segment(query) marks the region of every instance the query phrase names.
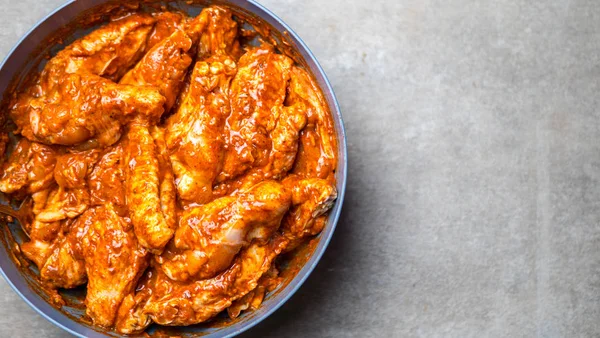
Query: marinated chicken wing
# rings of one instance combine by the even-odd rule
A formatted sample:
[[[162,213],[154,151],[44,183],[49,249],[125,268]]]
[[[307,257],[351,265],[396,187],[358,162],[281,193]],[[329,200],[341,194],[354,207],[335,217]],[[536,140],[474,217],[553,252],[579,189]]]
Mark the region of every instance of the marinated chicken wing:
[[[140,247],[128,221],[117,214],[110,204],[90,210],[92,214],[91,223],[81,243],[83,257],[85,262],[88,281],[86,300],[86,314],[98,325],[109,327],[113,324],[119,307],[124,297],[133,291],[137,282],[147,265],[146,251]]]
[[[120,137],[120,126],[125,118],[134,112],[154,117],[161,116],[165,99],[153,88],[138,87],[118,85],[110,80],[119,78],[141,57],[146,45],[147,37],[155,20],[148,16],[134,15],[112,23],[73,43],[50,60],[41,75],[38,84],[18,98],[11,111],[11,116],[19,128],[19,132],[29,139],[49,144],[73,145],[90,140],[92,146],[104,146],[112,144]]]
[[[87,185],[86,179],[91,173],[100,156],[100,150],[93,150],[78,152],[71,152],[58,156],[56,162],[54,169],[54,176],[55,180],[60,187],[73,189],[86,187]]]
[[[290,245],[287,250],[295,248],[305,237],[318,234],[322,229],[324,223],[318,219],[332,207],[337,196],[337,192],[334,185],[327,180],[316,178],[303,179],[296,175],[290,175],[282,182],[292,193],[292,207],[289,212],[285,217],[282,223],[281,229],[285,237],[290,240]]]
[[[61,221],[61,230],[57,238],[50,242],[45,241],[32,238],[30,242],[24,243],[21,248],[25,256],[33,260],[40,269],[40,278],[52,287],[61,288],[72,288],[84,284],[87,280],[85,269],[85,264],[79,253],[81,250],[80,242],[90,224],[90,218],[88,213],[84,213],[83,215],[75,220],[69,220]]]
[[[238,54],[240,48],[238,38],[238,26],[237,22],[233,20],[231,11],[223,7],[213,6],[203,10],[196,20],[206,21],[206,28],[201,32],[198,56],[199,60],[204,60],[219,55],[226,55],[235,58]]]
[[[160,12],[152,14],[156,22],[153,29],[150,34],[148,38],[147,45],[148,49],[150,49],[162,41],[170,36],[175,32],[179,30],[185,31],[186,27],[186,23],[190,20],[185,14],[172,12]]]
[[[326,107],[327,107],[322,94],[317,85],[306,71],[297,67],[293,67],[290,84],[289,93],[285,103],[292,106],[300,103],[306,105],[307,124],[300,134],[300,145],[297,157],[292,170],[293,172],[306,178],[310,177],[314,177],[332,180],[336,164],[336,154],[335,149],[337,148],[332,118]]]
[[[90,193],[90,205],[95,206],[99,206],[111,203],[120,216],[125,216],[127,212],[125,193],[125,180],[123,150],[121,142],[116,145],[104,151],[100,159],[93,168],[91,173],[87,177],[87,181]]]
[[[23,192],[34,193],[46,189],[52,185],[54,181],[53,173],[56,160],[57,153],[52,147],[33,142],[23,138],[19,142],[5,165],[0,181],[0,191],[7,193]]]
[[[335,157],[333,153],[334,141],[326,135],[322,137],[314,129],[325,130],[332,128],[330,119],[314,87],[307,73],[294,65],[291,70],[289,85],[284,105],[274,127],[268,134],[271,145],[268,154],[268,159],[259,166],[255,166],[244,175],[232,180],[225,181],[215,187],[215,196],[229,195],[245,190],[264,179],[280,179],[288,173],[295,164],[296,173],[305,177],[319,177],[326,178],[332,174],[335,163]],[[306,128],[314,131],[305,133],[303,151],[298,157],[299,139]],[[318,139],[308,139],[307,135]],[[310,119],[310,126],[305,128]]]
[[[51,254],[53,253],[54,243],[50,241],[40,240],[33,240],[33,239],[29,241],[20,245],[20,249],[24,256],[31,261],[41,270]]]
[[[69,153],[57,156],[53,174],[57,184],[33,194],[33,209],[34,219],[28,226],[30,241],[20,246],[27,257],[35,257],[36,263],[41,270],[63,229],[68,227],[66,220],[75,218],[84,212],[89,207],[89,194],[85,179],[98,158],[98,152],[93,150],[84,152]]]
[[[51,89],[53,83],[58,82],[65,73],[89,73],[104,77],[116,82],[141,58],[146,49],[146,44],[155,22],[151,16],[143,14],[134,14],[110,23],[92,32],[86,36],[72,43],[50,60],[41,75],[41,88],[43,95],[45,89]]]
[[[165,107],[167,111],[172,107],[181,88],[185,74],[192,61],[191,57],[187,53],[192,46],[193,41],[186,33],[180,30],[176,30],[175,32],[155,45],[142,59],[138,64],[121,79],[120,84],[143,86],[152,86],[160,90],[159,91],[166,99]]]
[[[142,122],[137,121],[130,124],[125,148],[126,178],[126,196],[135,233],[141,245],[159,254],[175,232],[174,224],[170,224],[163,213],[161,202],[161,184],[159,174],[158,154],[154,140],[147,126]]]
[[[166,139],[177,181],[177,190],[181,199],[201,204],[209,201],[212,197],[212,185],[221,167],[222,160],[223,134],[224,122],[230,111],[228,94],[230,82],[236,71],[235,62],[229,53],[235,48],[237,33],[237,25],[228,10],[217,8],[208,8],[201,13],[207,17],[207,25],[200,38],[200,47],[199,60],[194,67],[189,84],[185,90],[176,113],[168,119]]]
[[[267,292],[270,292],[274,290],[281,284],[282,280],[279,276],[279,272],[273,263],[270,268],[258,281],[256,288],[244,296],[234,301],[231,306],[227,308],[227,312],[230,318],[237,318],[241,312],[249,309],[256,310],[262,303]]]
[[[218,183],[233,178],[242,174],[253,166],[261,167],[265,165],[271,148],[270,132],[274,129],[283,109],[287,86],[293,61],[286,56],[275,53],[271,47],[266,45],[259,48],[253,48],[243,55],[239,61],[238,71],[231,85],[231,115],[227,118],[228,132],[224,163],[222,171],[217,178]]]
[[[171,197],[175,191],[171,188],[173,177],[170,173],[171,169],[165,158],[165,154],[160,153],[150,132],[150,121],[142,117],[138,117],[129,124],[125,152],[127,168],[126,172],[127,178],[126,190],[128,203],[136,235],[142,245],[159,253],[172,236],[174,229],[174,207],[170,201],[175,201],[175,197]],[[187,54],[192,46],[193,41],[186,33],[180,30],[176,31],[155,45],[130,72],[125,75],[121,81],[122,84],[148,85],[156,87],[167,100],[166,105],[167,111],[174,104],[186,72],[192,61],[191,57]],[[159,137],[164,145],[164,137],[161,131]],[[164,159],[159,167],[159,155]]]
[[[86,210],[89,205],[89,192],[85,178],[90,173],[98,158],[99,153],[95,150],[81,152],[69,153],[58,156],[54,168],[54,179],[58,185],[44,191],[43,195],[39,194],[34,200],[35,204],[35,212],[36,216],[35,221],[47,223],[55,222],[68,218],[75,218]]]
[[[204,279],[212,277],[227,268],[240,249],[255,240],[264,242],[278,229],[282,218],[290,206],[291,194],[280,184],[274,181],[265,181],[252,188],[247,192],[234,197],[224,197],[202,206],[188,209],[183,212],[173,241],[163,254],[155,259],[170,279],[181,281],[186,281],[193,277]]]
[[[144,308],[155,292],[159,294],[167,294],[169,289],[173,287],[173,281],[168,278],[162,271],[154,269],[151,265],[140,279],[135,291],[126,296],[121,304],[117,313],[115,324],[115,328],[118,333],[129,334],[140,332],[151,324],[151,318],[144,312]]]
[[[269,155],[269,161],[266,166],[262,169],[266,177],[279,179],[289,171],[292,167],[296,158],[296,154],[298,149],[298,142],[299,134],[306,124],[306,106],[301,103],[292,106],[283,108],[276,125],[270,134],[272,145],[271,151]]]
[[[188,284],[175,284],[168,288],[163,288],[169,293],[154,293],[143,310],[156,323],[162,325],[190,325],[203,322],[213,317],[231,305],[233,301],[237,300],[256,288],[258,280],[269,269],[274,258],[280,253],[287,243],[285,239],[277,237],[264,244],[254,243],[242,251],[229,269],[214,278],[195,281]]]
[[[60,237],[53,247],[52,253],[43,266],[40,271],[40,277],[48,284],[56,288],[73,288],[83,284],[87,281],[87,278],[84,261],[74,253],[76,244],[72,238],[76,237],[67,235],[66,237]]]
[[[15,120],[21,129],[21,134],[29,139],[49,144],[73,145],[88,141],[90,147],[111,145],[119,139],[121,131],[121,125],[135,113],[145,115],[156,120],[162,113],[165,99],[155,88],[119,85],[96,75],[88,74],[67,74],[49,95],[36,98],[30,101],[24,107],[18,106],[11,111],[16,114],[22,108],[27,117],[21,125]]]
[[[89,207],[89,194],[87,188],[80,188],[70,189],[59,186],[50,191],[44,206],[36,216],[35,221],[49,223],[59,221],[68,218],[75,218],[84,212]]]

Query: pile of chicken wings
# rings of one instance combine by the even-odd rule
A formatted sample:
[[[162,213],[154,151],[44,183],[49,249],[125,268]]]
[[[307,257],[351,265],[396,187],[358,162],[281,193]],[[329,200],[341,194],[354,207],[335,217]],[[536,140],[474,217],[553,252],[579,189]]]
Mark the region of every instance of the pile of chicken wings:
[[[153,322],[164,325],[189,325],[206,321],[226,309],[231,317],[259,306],[266,292],[277,286],[279,279],[275,259],[280,253],[288,252],[320,232],[326,224],[326,214],[336,198],[335,180],[336,142],[333,123],[321,92],[307,72],[266,42],[256,47],[243,44],[241,25],[225,7],[207,7],[195,18],[176,12],[136,13],[114,20],[64,48],[47,63],[32,85],[14,96],[8,112],[19,136],[0,176],[0,191],[15,198],[32,200],[33,221],[26,225],[31,240],[19,246],[23,254],[39,268],[39,279],[52,288],[73,288],[87,283],[86,312],[94,324],[126,333],[140,332]]]

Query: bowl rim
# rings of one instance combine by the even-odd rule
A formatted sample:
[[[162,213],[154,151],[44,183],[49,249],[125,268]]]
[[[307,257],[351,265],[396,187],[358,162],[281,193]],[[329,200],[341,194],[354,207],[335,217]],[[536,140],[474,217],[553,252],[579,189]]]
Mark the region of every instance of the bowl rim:
[[[210,334],[208,336],[232,337],[240,334],[252,328],[267,318],[291,298],[304,283],[318,264],[330,242],[340,217],[346,190],[348,162],[346,132],[340,106],[332,86],[324,70],[311,50],[295,31],[279,17],[263,5],[253,0],[225,0],[228,2],[247,10],[265,20],[272,25],[276,24],[283,28],[282,32],[287,32],[290,38],[299,48],[300,53],[308,64],[308,67],[315,77],[325,97],[329,99],[328,106],[334,108],[331,113],[336,129],[338,152],[336,175],[338,195],[334,207],[330,213],[327,227],[319,236],[321,237],[318,245],[309,259],[292,279],[275,297],[274,303],[264,313],[257,315],[245,322],[235,323],[227,328]],[[85,338],[84,332],[78,332],[75,328],[81,328],[89,334],[90,329],[69,317],[65,316],[75,326],[65,325],[61,319],[53,318],[48,312],[47,306],[64,316],[63,312],[53,307],[45,301],[41,304],[33,297],[38,295],[29,289],[29,285],[24,285],[24,291],[14,283],[5,270],[6,257],[2,257],[0,268],[0,273],[14,291],[32,308],[40,315],[54,325],[75,336]],[[15,52],[27,38],[49,19],[79,0],[68,0],[38,21],[14,44],[0,64],[0,72],[2,71]],[[107,336],[102,333],[94,330],[92,335]],[[101,0],[91,7],[107,2]],[[15,264],[12,260],[8,259],[9,264]],[[245,2],[244,6],[238,2]],[[264,12],[257,14],[257,10]],[[4,95],[4,91],[0,96]]]

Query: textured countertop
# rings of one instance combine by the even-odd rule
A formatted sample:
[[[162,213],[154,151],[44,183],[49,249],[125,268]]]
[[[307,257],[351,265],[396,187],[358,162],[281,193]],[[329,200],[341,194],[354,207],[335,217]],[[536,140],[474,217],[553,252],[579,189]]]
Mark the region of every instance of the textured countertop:
[[[348,134],[349,168],[347,197],[338,229],[325,256],[307,282],[285,306],[245,336],[300,337],[600,337],[600,55],[600,2],[591,0],[550,1],[532,0],[461,0],[331,1],[309,0],[261,0],[301,36],[317,56],[332,83],[341,105]],[[62,337],[67,335],[37,315],[1,280],[0,285],[0,337]],[[61,4],[63,0],[4,0],[0,16],[0,59],[34,23]]]

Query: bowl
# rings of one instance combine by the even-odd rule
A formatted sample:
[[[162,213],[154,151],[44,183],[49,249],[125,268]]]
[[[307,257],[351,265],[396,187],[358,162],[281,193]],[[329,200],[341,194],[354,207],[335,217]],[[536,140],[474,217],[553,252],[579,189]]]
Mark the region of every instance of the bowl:
[[[284,22],[263,6],[251,0],[221,1],[143,1],[144,4],[153,3],[172,6],[193,15],[198,14],[203,7],[213,4],[226,5],[237,15],[258,20],[267,29],[259,32],[266,34],[312,74],[322,90],[333,118],[338,141],[338,162],[336,170],[338,197],[329,215],[328,223],[317,239],[296,253],[297,265],[290,274],[290,278],[267,296],[259,309],[245,312],[236,320],[229,320],[223,316],[210,323],[186,327],[175,327],[167,328],[154,325],[147,332],[188,337],[206,336],[211,337],[228,337],[236,335],[254,326],[274,312],[296,292],[316,266],[333,235],[341,210],[346,184],[347,156],[345,132],[340,110],[330,83],[315,57],[301,39]],[[65,45],[84,35],[102,24],[103,17],[90,15],[107,6],[123,6],[124,1],[104,0],[71,0],[42,20],[23,37],[11,51],[0,66],[0,84],[1,102],[6,102],[12,91],[20,86],[28,74],[43,67],[45,56],[53,55]],[[16,223],[2,225],[0,256],[0,271],[9,284],[20,297],[43,317],[55,325],[76,336],[83,337],[119,337],[117,333],[101,329],[82,319],[85,312],[82,301],[83,289],[60,291],[67,304],[61,307],[53,306],[51,292],[44,291],[36,277],[37,269],[20,258],[15,244],[27,239]]]

